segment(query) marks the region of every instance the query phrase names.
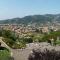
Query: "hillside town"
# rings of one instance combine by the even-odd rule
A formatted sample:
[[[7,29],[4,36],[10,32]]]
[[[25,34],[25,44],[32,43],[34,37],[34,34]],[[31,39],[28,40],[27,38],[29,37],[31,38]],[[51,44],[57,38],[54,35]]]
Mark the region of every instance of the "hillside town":
[[[32,33],[38,31],[41,33],[49,33],[51,31],[56,31],[60,30],[60,26],[58,22],[58,26],[57,24],[50,25],[46,25],[38,26],[39,27],[28,25],[26,26],[22,24],[0,24],[0,29],[9,30],[13,31],[20,35],[25,34],[32,32]]]

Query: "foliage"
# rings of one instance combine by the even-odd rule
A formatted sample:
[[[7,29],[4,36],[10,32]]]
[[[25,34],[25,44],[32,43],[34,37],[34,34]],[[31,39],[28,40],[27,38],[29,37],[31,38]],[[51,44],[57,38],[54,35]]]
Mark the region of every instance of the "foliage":
[[[34,40],[30,37],[26,37],[25,39],[24,37],[24,42],[27,43],[32,43],[33,41]]]
[[[60,21],[59,18],[60,20],[60,14],[52,15],[54,14],[47,14],[45,15],[35,15],[31,16],[33,15],[29,16],[26,16],[22,18],[15,18],[11,19],[3,20],[0,21],[0,24],[14,24],[12,23],[19,24],[25,24],[25,25],[30,23],[34,24],[32,23],[37,23],[38,26],[40,23],[52,22],[54,18],[55,20]],[[59,16],[58,18],[56,17]],[[58,19],[56,19],[56,18],[57,18]]]
[[[51,33],[44,36],[43,39],[48,40],[54,38],[52,39],[57,40],[57,37],[60,37],[60,31],[55,31],[57,32],[51,32]]]
[[[55,32],[50,32],[50,34],[46,34],[42,39],[42,41],[51,41],[53,38],[54,42],[53,40],[54,44],[54,45],[59,44],[60,41],[57,41],[58,36],[60,39],[60,31],[53,31]]]
[[[30,54],[28,60],[60,60],[60,51],[50,50],[46,49],[43,51],[42,51],[39,49],[40,50],[36,49],[38,50],[33,50],[33,53]]]
[[[4,38],[2,39],[6,44],[12,48],[21,48],[26,46],[26,45],[22,39],[23,42],[20,41],[20,39],[16,33],[12,31],[8,30],[1,30],[0,32],[2,37]],[[18,40],[19,44],[17,42]]]
[[[60,47],[60,40],[56,40],[54,43],[54,45],[59,45]]]
[[[57,37],[60,37],[60,31],[57,31],[53,32],[55,31],[48,33],[50,34],[46,34],[34,33],[27,34],[26,36],[20,37],[14,32],[9,30],[0,30],[0,36],[4,37],[3,40],[7,45],[13,48],[21,48],[26,47],[26,43],[40,42],[46,42],[46,41],[51,43],[51,40],[53,37],[54,41],[54,45],[59,44],[60,44],[60,42],[55,40],[57,40]]]
[[[10,52],[7,48],[1,47],[0,47],[0,60],[12,60],[14,59],[10,56]]]

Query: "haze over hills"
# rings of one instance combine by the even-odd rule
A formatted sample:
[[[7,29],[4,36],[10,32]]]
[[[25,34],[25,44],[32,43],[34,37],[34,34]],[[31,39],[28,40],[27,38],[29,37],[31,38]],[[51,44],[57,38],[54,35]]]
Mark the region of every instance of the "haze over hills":
[[[35,23],[39,24],[37,23],[44,23],[57,21],[60,22],[60,14],[47,14],[43,15],[34,15],[26,16],[22,18],[16,18],[3,20],[0,21],[0,24],[27,24],[31,23],[31,24]]]

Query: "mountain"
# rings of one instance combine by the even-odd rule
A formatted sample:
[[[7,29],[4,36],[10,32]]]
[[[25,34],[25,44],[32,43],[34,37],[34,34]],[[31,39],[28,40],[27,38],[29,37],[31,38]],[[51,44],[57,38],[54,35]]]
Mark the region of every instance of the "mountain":
[[[60,14],[46,14],[44,15],[36,15],[26,16],[22,18],[15,18],[11,19],[3,20],[0,21],[0,24],[27,24],[31,23],[31,24],[35,23],[39,24],[37,23],[44,23],[57,21],[60,22]]]

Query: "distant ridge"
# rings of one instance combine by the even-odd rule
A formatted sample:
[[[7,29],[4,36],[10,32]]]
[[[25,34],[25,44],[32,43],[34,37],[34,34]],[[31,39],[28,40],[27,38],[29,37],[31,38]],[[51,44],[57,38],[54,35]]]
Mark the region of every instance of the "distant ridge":
[[[60,14],[46,14],[44,15],[34,15],[26,16],[22,18],[16,18],[3,20],[0,21],[0,24],[27,24],[32,23],[30,24],[34,23],[38,23],[36,24],[40,23],[44,23],[57,21],[60,22]]]

